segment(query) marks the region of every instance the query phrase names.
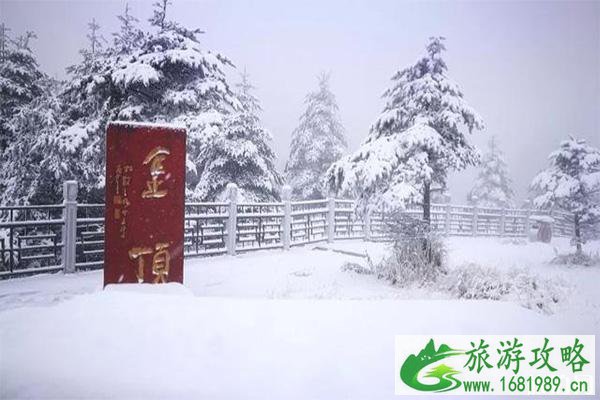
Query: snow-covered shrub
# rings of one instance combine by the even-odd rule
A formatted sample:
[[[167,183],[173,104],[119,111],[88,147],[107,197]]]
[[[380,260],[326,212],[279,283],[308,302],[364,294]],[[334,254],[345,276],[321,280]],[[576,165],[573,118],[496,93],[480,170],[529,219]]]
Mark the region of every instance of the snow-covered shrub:
[[[351,272],[359,274],[373,274],[373,269],[354,262],[346,262],[342,265],[341,270],[344,272]]]
[[[547,313],[552,313],[557,305],[564,297],[564,286],[561,282],[536,275],[524,269],[513,269],[507,272],[488,267],[483,267],[477,264],[469,263],[450,270],[447,274],[440,276],[436,283],[435,288],[459,299],[481,299],[514,301],[527,308]]]
[[[375,266],[376,275],[380,278],[388,280],[393,284],[403,287],[414,285],[423,286],[433,282],[446,271],[443,264],[445,253],[443,241],[432,231],[427,223],[406,214],[401,211],[395,211],[386,217],[386,228],[387,234],[393,241],[391,254],[380,263]]]
[[[534,274],[524,269],[515,269],[509,271],[506,275],[506,279],[511,285],[510,295],[506,299],[516,301],[525,308],[536,310],[549,314],[553,313],[557,304],[565,298],[564,283]]]
[[[477,264],[470,263],[454,269],[437,282],[437,287],[443,291],[449,293],[454,297],[468,299],[483,299],[500,300],[510,292],[510,284],[503,281],[502,277],[499,271],[495,269],[482,267]]]
[[[579,253],[558,254],[554,259],[550,261],[551,264],[562,265],[587,266],[586,267],[596,266],[600,266],[600,252],[592,253],[583,252]]]

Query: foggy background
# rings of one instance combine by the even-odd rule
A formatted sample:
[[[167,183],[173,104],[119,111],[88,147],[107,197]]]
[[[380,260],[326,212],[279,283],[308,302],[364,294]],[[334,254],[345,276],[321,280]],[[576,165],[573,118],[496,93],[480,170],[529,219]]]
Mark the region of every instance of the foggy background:
[[[546,166],[547,155],[569,134],[584,138],[596,146],[600,146],[600,2],[470,2],[328,1],[174,1],[170,17],[189,27],[198,27],[207,32],[200,38],[205,48],[226,55],[240,70],[247,69],[263,108],[262,121],[273,135],[280,171],[285,166],[291,134],[304,110],[303,97],[317,86],[316,75],[322,71],[331,72],[331,87],[336,96],[351,151],[356,149],[384,105],[380,95],[390,86],[390,78],[396,71],[413,63],[423,54],[429,36],[442,35],[447,38],[445,59],[449,68],[449,76],[462,87],[467,102],[484,117],[486,129],[473,135],[473,141],[484,151],[489,135],[496,135],[508,163],[517,201],[522,200],[535,173]],[[39,36],[31,45],[43,70],[54,77],[66,79],[65,67],[80,61],[79,49],[87,46],[87,24],[93,17],[100,24],[103,36],[109,41],[119,25],[116,15],[123,13],[125,1],[0,1],[0,18],[11,30],[12,37],[32,29]],[[453,203],[465,203],[477,171],[473,168],[452,176],[449,183]],[[131,13],[145,25],[151,15],[152,1],[129,1]],[[237,83],[238,73],[230,69],[227,74]]]

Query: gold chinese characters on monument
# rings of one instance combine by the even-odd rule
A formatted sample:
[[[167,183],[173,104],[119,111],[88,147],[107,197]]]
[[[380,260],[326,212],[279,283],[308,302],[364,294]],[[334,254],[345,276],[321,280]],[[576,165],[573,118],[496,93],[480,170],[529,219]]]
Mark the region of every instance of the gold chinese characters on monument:
[[[113,197],[114,214],[114,219],[120,221],[119,232],[120,239],[124,239],[127,231],[127,216],[129,212],[128,208],[131,203],[128,199],[128,188],[131,182],[131,174],[134,168],[130,165],[119,164],[117,167],[115,179],[115,194]]]
[[[150,171],[151,181],[146,181],[147,189],[142,192],[142,197],[147,199],[154,198],[164,198],[167,194],[167,190],[162,190],[158,187],[164,182],[160,180],[161,175],[167,174],[162,163],[169,154],[170,156],[170,152],[166,147],[158,146],[149,152],[143,163],[145,165],[150,165]]]
[[[153,250],[151,247],[134,247],[130,249],[128,253],[131,260],[138,260],[137,270],[136,275],[139,283],[144,282],[144,255],[148,255],[154,253],[152,257],[152,273],[155,277],[152,283],[166,283],[169,272],[169,267],[170,255],[168,249],[170,244],[166,243],[156,243]],[[151,150],[144,159],[143,165],[149,165],[149,172],[152,180],[146,182],[147,189],[142,192],[141,197],[145,199],[159,199],[164,197],[168,194],[168,190],[158,188],[164,181],[160,180],[161,175],[166,175],[163,162],[170,152],[166,147],[158,146]]]
[[[144,255],[152,255],[152,273],[155,277],[152,283],[166,283],[167,281],[169,270],[170,255],[168,249],[170,244],[166,243],[157,243],[154,249],[147,247],[135,247],[129,250],[129,257],[133,260],[138,259],[138,264],[136,274],[139,283],[144,282]]]

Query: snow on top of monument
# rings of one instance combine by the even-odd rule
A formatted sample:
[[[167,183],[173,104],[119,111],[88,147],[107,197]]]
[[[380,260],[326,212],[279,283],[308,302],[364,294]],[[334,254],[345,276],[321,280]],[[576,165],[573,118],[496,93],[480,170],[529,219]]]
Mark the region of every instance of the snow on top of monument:
[[[116,121],[110,121],[108,125],[116,125],[128,127],[141,127],[151,129],[165,129],[163,128],[178,130],[184,130],[187,128],[183,125],[161,122],[149,122],[127,121],[122,121],[118,120]]]

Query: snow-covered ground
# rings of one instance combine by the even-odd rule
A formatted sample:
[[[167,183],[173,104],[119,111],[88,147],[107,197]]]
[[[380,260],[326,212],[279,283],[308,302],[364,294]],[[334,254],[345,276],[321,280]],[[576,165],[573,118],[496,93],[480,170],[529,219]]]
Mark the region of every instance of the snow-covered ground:
[[[367,253],[374,259],[380,258],[385,250],[382,244],[351,241],[316,245],[284,251],[264,251],[235,256],[187,259],[185,270],[185,285],[123,286],[102,291],[102,272],[45,275],[0,282],[0,398],[356,398],[394,398],[394,334],[558,334],[562,333],[595,334],[600,331],[600,267],[588,268],[549,265],[557,247],[565,252],[569,243],[560,239],[551,244],[516,244],[493,238],[452,238],[448,240],[450,267],[455,267],[467,262],[504,269],[515,267],[558,278],[568,283],[570,296],[554,315],[545,315],[508,302],[453,300],[444,294],[421,290],[401,290],[370,276],[340,271],[345,261],[364,263],[364,259],[347,253]],[[600,243],[587,246],[597,252]]]

